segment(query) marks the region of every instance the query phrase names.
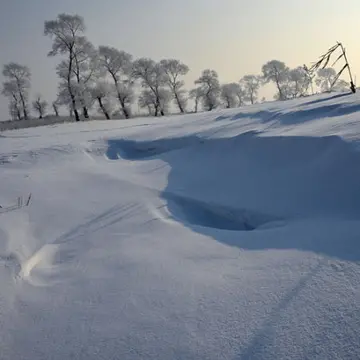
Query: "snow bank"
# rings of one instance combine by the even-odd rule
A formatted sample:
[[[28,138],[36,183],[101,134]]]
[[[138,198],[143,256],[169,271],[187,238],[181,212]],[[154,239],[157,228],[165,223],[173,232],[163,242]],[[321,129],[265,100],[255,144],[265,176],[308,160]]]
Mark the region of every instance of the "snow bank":
[[[99,121],[5,132],[0,143],[0,205],[9,205],[18,196],[32,192],[33,200],[30,207],[0,215],[0,357],[6,359],[275,359],[357,359],[360,342],[360,245],[360,154],[356,149],[360,134],[358,97],[335,94],[205,113],[158,119],[139,119],[110,122]]]

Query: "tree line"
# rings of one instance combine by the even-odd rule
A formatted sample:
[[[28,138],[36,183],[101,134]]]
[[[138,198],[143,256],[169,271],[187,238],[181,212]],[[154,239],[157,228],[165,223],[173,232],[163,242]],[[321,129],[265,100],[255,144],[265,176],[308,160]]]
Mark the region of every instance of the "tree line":
[[[59,78],[58,95],[51,105],[54,115],[59,117],[59,106],[65,106],[77,121],[89,118],[89,109],[95,107],[107,119],[117,115],[129,119],[132,115],[132,107],[137,99],[139,107],[148,111],[149,115],[162,116],[169,112],[172,102],[181,114],[188,111],[188,100],[192,99],[195,106],[191,111],[197,112],[200,108],[210,111],[220,106],[228,108],[243,106],[248,103],[253,104],[259,101],[258,96],[260,88],[267,83],[273,83],[276,88],[275,100],[284,100],[304,96],[314,92],[314,82],[322,91],[341,90],[349,86],[344,80],[338,80],[334,89],[333,82],[337,74],[332,67],[317,70],[316,79],[303,65],[291,70],[283,61],[272,60],[263,65],[261,75],[246,75],[237,82],[220,84],[218,73],[214,70],[208,69],[204,70],[194,84],[194,88],[189,91],[185,90],[184,77],[191,69],[178,59],[164,59],[158,62],[146,57],[134,59],[132,55],[122,50],[107,46],[95,47],[85,35],[86,28],[82,16],[62,13],[54,20],[44,22],[44,35],[52,39],[52,47],[48,54],[49,57],[59,56],[60,61],[56,69]],[[12,62],[3,66],[3,74],[6,80],[3,84],[2,94],[9,99],[9,112],[12,119],[29,119],[30,105],[40,119],[44,117],[50,106],[39,94],[29,105],[29,96],[31,81],[31,72],[27,66]]]

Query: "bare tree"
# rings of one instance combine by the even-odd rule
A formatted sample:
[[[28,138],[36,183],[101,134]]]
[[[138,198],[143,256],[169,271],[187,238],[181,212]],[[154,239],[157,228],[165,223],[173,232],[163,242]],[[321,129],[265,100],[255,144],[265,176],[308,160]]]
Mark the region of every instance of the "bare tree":
[[[195,84],[199,84],[201,88],[204,95],[202,98],[203,104],[205,109],[209,111],[213,110],[218,104],[218,98],[221,92],[220,85],[217,72],[213,70],[207,69],[203,71],[201,76],[195,81]]]
[[[224,102],[226,108],[232,108],[236,106],[237,102],[237,95],[239,84],[235,83],[228,83],[230,84],[225,84],[221,86],[221,98]]]
[[[185,75],[189,72],[189,67],[178,60],[174,59],[165,59],[160,61],[160,65],[161,65],[165,73],[165,79],[168,86],[174,98],[175,102],[179,109],[181,113],[184,113],[186,105],[185,91],[182,89],[184,85],[184,81],[178,78]]]
[[[289,70],[285,63],[277,60],[272,60],[263,65],[262,70],[265,83],[274,82],[277,88],[278,92],[277,96],[279,100],[285,100],[286,98],[283,88],[287,81],[288,77],[288,72]]]
[[[12,62],[3,66],[3,76],[10,80],[3,84],[3,94],[9,97],[11,102],[16,103],[17,107],[20,108],[20,105],[25,120],[28,120],[28,113],[27,109],[30,85],[31,75],[29,67]]]
[[[256,75],[245,75],[240,81],[240,83],[245,92],[245,97],[249,100],[251,104],[253,104],[257,101],[258,93],[259,90],[261,85],[261,77]]]
[[[39,119],[42,119],[45,113],[48,106],[48,105],[47,101],[43,100],[42,100],[40,95],[38,95],[35,101],[33,101],[32,105],[34,110],[39,114]]]
[[[60,54],[67,56],[67,70],[62,72],[62,81],[66,87],[72,110],[75,115],[76,121],[80,121],[80,119],[77,107],[75,93],[73,88],[74,84],[72,80],[76,64],[75,61],[76,45],[80,43],[82,40],[85,29],[84,19],[78,15],[70,15],[62,13],[57,16],[56,20],[45,21],[44,28],[44,35],[49,37],[53,40],[52,49],[48,54],[48,56],[54,56]]]
[[[144,88],[148,88],[153,94],[155,98],[155,116],[158,116],[159,112],[163,117],[165,113],[161,105],[162,103],[162,94],[166,94],[162,90],[166,82],[166,77],[162,66],[151,59],[147,58],[140,58],[134,62],[134,69],[133,73],[134,77],[140,79]]]
[[[104,71],[108,73],[114,82],[117,96],[123,113],[126,119],[131,117],[130,108],[134,98],[132,71],[132,56],[124,51],[121,51],[115,48],[106,46],[99,46],[100,65]]]
[[[202,88],[198,87],[193,89],[189,91],[189,97],[194,100],[194,112],[197,113],[198,111],[198,107],[199,103],[204,95]]]

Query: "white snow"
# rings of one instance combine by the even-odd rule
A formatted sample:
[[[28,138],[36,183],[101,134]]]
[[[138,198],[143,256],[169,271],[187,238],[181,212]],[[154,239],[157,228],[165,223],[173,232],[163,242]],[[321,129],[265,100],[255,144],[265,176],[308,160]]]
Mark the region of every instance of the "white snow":
[[[360,99],[359,95],[327,94],[284,102],[267,103],[235,109],[154,119],[150,118],[115,121],[97,121],[20,130],[2,133],[0,139],[0,206],[12,206],[18,196],[32,195],[31,206],[0,214],[0,359],[102,359],[143,360],[194,359],[357,359],[360,353],[360,173]]]

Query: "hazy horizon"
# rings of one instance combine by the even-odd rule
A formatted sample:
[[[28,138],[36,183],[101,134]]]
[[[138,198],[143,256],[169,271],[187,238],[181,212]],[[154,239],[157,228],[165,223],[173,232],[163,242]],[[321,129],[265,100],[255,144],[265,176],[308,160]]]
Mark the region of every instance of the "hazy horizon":
[[[55,72],[55,67],[61,57],[48,58],[47,54],[51,48],[51,40],[43,35],[44,21],[54,19],[60,13],[78,14],[84,17],[87,28],[86,36],[96,45],[109,45],[128,52],[136,58],[145,56],[158,60],[165,58],[174,58],[179,59],[190,67],[190,72],[186,79],[186,88],[190,89],[202,70],[208,68],[216,70],[222,83],[238,81],[245,74],[260,74],[262,65],[269,60],[275,59],[283,61],[290,67],[311,63],[337,41],[341,41],[346,47],[354,75],[360,72],[358,38],[353,26],[358,19],[360,4],[357,0],[344,0],[340,7],[338,1],[328,0],[290,2],[283,0],[276,0],[271,3],[264,0],[243,1],[239,0],[203,0],[191,1],[155,0],[151,2],[143,0],[134,0],[130,2],[119,0],[104,0],[100,2],[92,0],[65,1],[34,0],[27,2],[20,0],[2,0],[0,19],[0,66],[12,61],[26,65],[31,69],[32,75],[31,101],[38,92],[49,102],[55,100],[57,91],[58,79]],[[8,119],[8,100],[0,95],[0,120]],[[272,94],[266,89],[264,95],[271,100]],[[5,80],[0,73],[1,83]]]

